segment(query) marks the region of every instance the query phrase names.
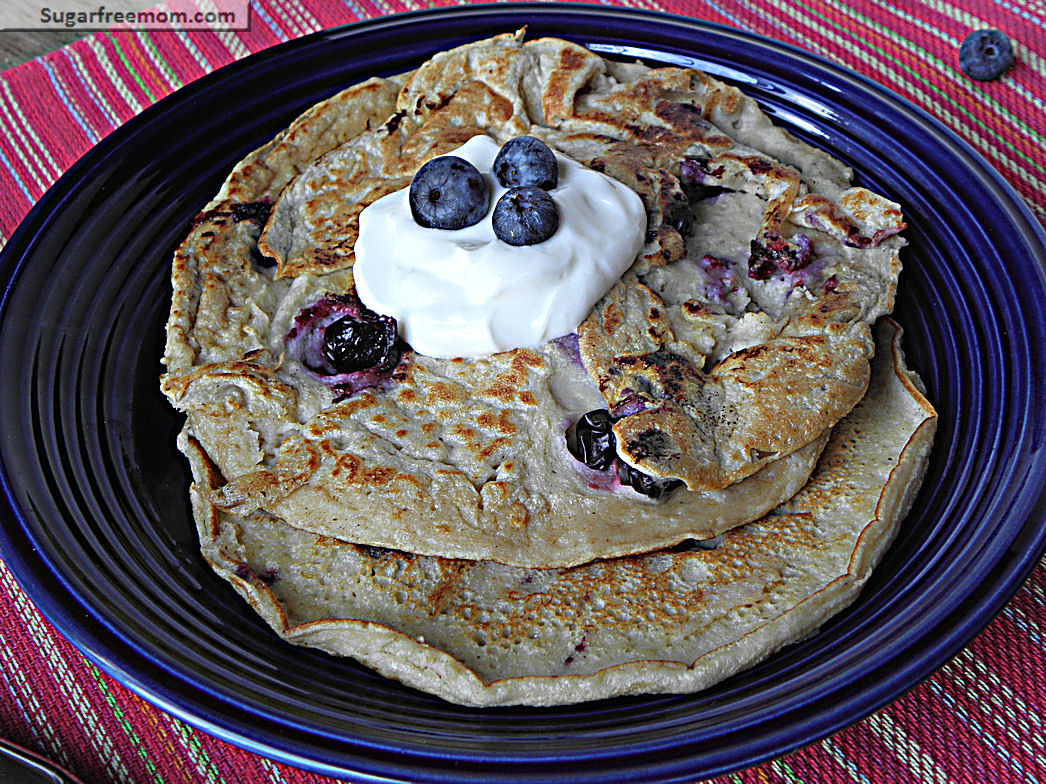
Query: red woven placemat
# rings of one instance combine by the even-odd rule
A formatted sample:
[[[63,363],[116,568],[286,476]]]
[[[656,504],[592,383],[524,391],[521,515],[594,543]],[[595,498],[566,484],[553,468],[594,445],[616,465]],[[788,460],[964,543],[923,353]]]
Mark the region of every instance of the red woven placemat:
[[[759,33],[828,57],[878,81],[932,113],[965,138],[1002,173],[1046,223],[1046,3],[1015,0],[828,0],[668,0],[624,3],[704,19]],[[935,675],[890,706],[838,734],[779,760],[719,780],[736,782],[1046,782],[1043,719],[1046,706],[1046,567],[1042,563],[989,628]],[[223,64],[285,40],[350,21],[447,3],[354,2],[350,0],[255,0],[251,30],[239,32],[103,32],[0,74],[0,243],[6,239],[32,205],[68,166],[106,134],[156,100]],[[324,782],[328,779],[258,757],[192,728],[135,696],[91,664],[42,618],[0,562],[0,735],[51,757],[90,784],[118,782]],[[985,83],[970,81],[957,69],[958,44],[971,29],[999,27],[1016,43],[1016,63],[1001,80]]]

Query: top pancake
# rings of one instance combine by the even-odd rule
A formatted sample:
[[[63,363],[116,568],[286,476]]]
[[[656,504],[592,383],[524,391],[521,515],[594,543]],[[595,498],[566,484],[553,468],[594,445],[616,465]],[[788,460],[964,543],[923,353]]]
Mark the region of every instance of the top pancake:
[[[344,539],[433,555],[492,559],[523,566],[560,566],[669,545],[689,536],[705,539],[758,516],[795,492],[809,474],[824,435],[865,393],[872,346],[868,324],[893,307],[903,224],[897,205],[850,184],[846,167],[773,126],[759,108],[739,91],[692,70],[615,64],[564,40],[542,39],[525,43],[520,34],[500,36],[437,55],[411,74],[359,84],[313,108],[276,139],[241,161],[175,256],[164,388],[226,481],[213,500],[237,513],[266,510],[297,526]],[[327,297],[351,294],[356,218],[365,205],[408,182],[420,164],[483,132],[500,142],[527,133],[636,189],[647,208],[647,244],[633,265],[572,338],[483,358],[437,360],[408,352],[392,375],[364,391],[328,388],[307,373],[283,341],[302,310]],[[658,505],[629,492],[610,492],[566,453],[563,434],[568,420],[599,406],[617,414],[618,457],[652,476],[681,479],[688,486]]]

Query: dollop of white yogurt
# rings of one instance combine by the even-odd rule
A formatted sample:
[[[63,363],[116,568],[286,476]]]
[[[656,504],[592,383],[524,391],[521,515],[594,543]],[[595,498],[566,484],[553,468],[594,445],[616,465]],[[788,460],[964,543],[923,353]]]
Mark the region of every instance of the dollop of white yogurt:
[[[353,273],[358,295],[367,308],[397,318],[401,337],[419,353],[436,357],[473,357],[532,346],[575,331],[597,302],[632,264],[643,244],[646,227],[645,210],[639,195],[623,184],[557,153],[560,183],[550,193],[559,208],[560,226],[550,238],[535,245],[512,247],[495,236],[490,219],[494,207],[504,190],[490,170],[500,147],[490,136],[475,136],[452,153],[472,163],[487,178],[491,196],[486,217],[475,225],[458,230],[423,228],[412,219],[406,188],[383,197],[360,212]]]

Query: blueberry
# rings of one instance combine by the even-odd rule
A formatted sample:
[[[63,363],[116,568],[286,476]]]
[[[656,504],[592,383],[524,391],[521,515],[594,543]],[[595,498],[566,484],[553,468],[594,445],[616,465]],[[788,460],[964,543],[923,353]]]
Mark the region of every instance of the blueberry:
[[[489,190],[486,180],[472,164],[458,156],[441,156],[425,163],[413,177],[409,191],[409,203],[414,220],[422,227],[454,230],[464,228],[479,222],[486,214],[489,202]]]
[[[621,460],[618,466],[618,475],[622,483],[630,486],[639,493],[655,499],[660,499],[684,483],[676,479],[660,480],[642,472]]]
[[[684,237],[691,235],[693,230],[693,213],[688,198],[683,192],[679,191],[673,195],[672,199],[662,206],[662,222],[674,228]]]
[[[234,221],[239,223],[245,220],[254,222],[258,226],[263,227],[267,222],[271,211],[272,205],[264,201],[252,201],[254,202],[236,203],[231,204],[231,210]]]
[[[338,373],[350,373],[372,368],[389,368],[398,361],[399,353],[397,346],[397,324],[394,318],[387,316],[380,316],[364,309],[359,317],[347,315],[328,325],[324,330],[322,351],[325,358]]]
[[[596,470],[605,470],[611,466],[616,455],[616,437],[612,430],[614,419],[607,410],[598,409],[585,413],[575,425],[573,443],[568,443],[572,455],[587,466]]]
[[[654,499],[660,499],[684,483],[676,479],[662,480],[652,477],[617,459],[616,450],[617,440],[612,428],[617,419],[606,410],[596,409],[583,415],[574,426],[573,440],[568,439],[568,449],[575,458],[590,468],[602,471],[610,468],[617,462],[617,474],[622,484],[630,486],[638,492]]]
[[[1010,41],[1003,33],[995,29],[982,29],[970,33],[962,42],[959,53],[959,61],[962,71],[971,78],[983,81],[995,79],[1003,74],[1013,61],[1013,49]]]
[[[555,156],[549,147],[537,138],[530,136],[519,136],[504,144],[495,159],[493,166],[493,172],[502,186],[507,188],[533,186],[548,190],[554,189],[558,183],[558,166]]]
[[[546,191],[534,186],[512,187],[502,195],[495,206],[492,216],[492,224],[495,236],[512,246],[532,245],[542,242],[552,236],[559,226],[559,213],[556,203]]]
[[[748,260],[748,277],[757,280],[765,280],[779,273],[793,273],[806,268],[813,261],[811,241],[805,235],[797,234],[791,241],[774,232],[764,232],[761,239],[753,239],[750,244],[751,253]]]

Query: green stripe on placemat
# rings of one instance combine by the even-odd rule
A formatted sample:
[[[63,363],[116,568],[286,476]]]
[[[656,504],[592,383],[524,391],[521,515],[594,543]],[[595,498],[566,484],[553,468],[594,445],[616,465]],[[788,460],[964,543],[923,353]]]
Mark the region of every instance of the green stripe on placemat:
[[[139,757],[143,760],[147,772],[151,774],[153,780],[159,784],[163,783],[163,777],[159,775],[155,764],[144,747],[135,729],[127,719],[122,711],[100,671],[88,661],[86,666],[110,709],[117,723],[131,742],[132,747],[137,751]]]

